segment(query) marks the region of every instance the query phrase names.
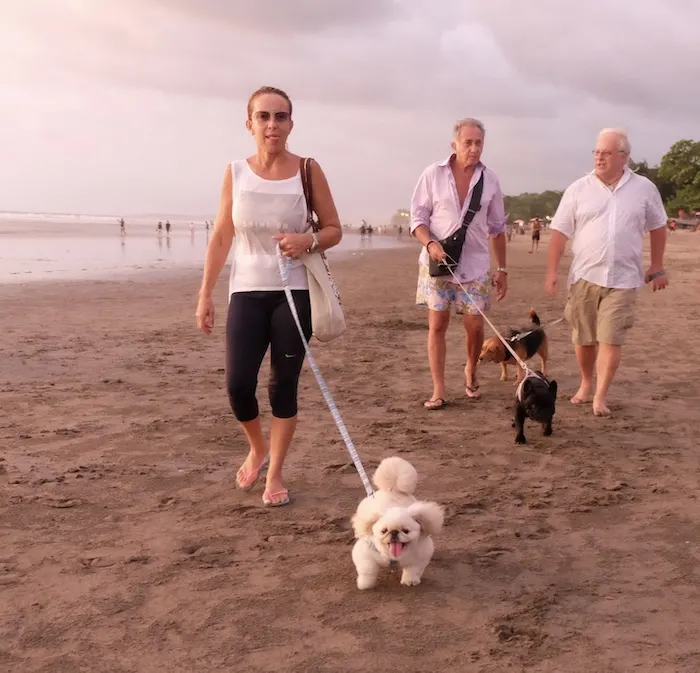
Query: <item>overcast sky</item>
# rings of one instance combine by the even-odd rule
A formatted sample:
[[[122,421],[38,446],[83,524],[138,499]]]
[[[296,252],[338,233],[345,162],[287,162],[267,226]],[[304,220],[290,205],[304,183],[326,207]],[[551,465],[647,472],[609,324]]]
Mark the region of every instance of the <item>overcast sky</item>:
[[[293,98],[295,127],[289,146],[293,152],[316,157],[326,171],[343,221],[384,220],[397,208],[407,206],[417,178],[425,166],[448,155],[452,122],[467,115],[481,118],[487,127],[484,161],[498,173],[506,194],[562,188],[590,168],[595,134],[603,126],[625,126],[629,131],[635,158],[657,162],[673,142],[686,136],[700,141],[700,0],[478,0],[31,0],[0,0],[0,209],[120,214],[153,212],[210,215],[215,212],[225,163],[252,154],[254,144],[244,128],[246,97],[261,84],[281,87]]]

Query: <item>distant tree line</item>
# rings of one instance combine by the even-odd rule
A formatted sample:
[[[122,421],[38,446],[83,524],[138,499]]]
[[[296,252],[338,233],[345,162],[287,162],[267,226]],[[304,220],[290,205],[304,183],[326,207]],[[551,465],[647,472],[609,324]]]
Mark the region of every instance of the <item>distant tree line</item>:
[[[528,221],[535,217],[546,218],[544,217],[553,216],[555,212],[563,193],[560,191],[548,190],[541,193],[524,193],[514,196],[504,196],[505,210],[508,215],[509,221],[520,220]]]
[[[630,161],[630,168],[639,174],[649,178],[658,188],[670,217],[675,217],[680,209],[693,213],[700,210],[700,142],[689,140],[680,140],[673,145],[662,158],[658,166],[650,166],[646,160],[638,162]],[[563,192],[549,190],[541,193],[525,193],[514,196],[505,196],[505,209],[509,216],[510,221],[521,219],[527,221],[534,217],[545,217],[554,215]]]

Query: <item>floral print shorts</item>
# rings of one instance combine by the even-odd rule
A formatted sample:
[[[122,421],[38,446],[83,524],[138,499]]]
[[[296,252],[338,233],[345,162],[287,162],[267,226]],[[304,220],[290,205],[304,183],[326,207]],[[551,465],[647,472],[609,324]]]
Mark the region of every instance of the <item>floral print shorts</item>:
[[[478,308],[485,313],[491,309],[491,276],[490,271],[476,279],[463,283],[466,293],[451,277],[430,277],[427,265],[419,264],[419,274],[416,298],[416,304],[437,311],[449,311],[454,304],[456,314],[478,315],[479,311],[472,303],[471,298]]]

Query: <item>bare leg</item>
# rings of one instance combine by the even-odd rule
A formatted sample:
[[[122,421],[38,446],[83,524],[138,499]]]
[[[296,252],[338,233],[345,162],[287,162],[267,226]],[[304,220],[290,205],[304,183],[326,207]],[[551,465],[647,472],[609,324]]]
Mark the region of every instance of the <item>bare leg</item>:
[[[445,400],[445,370],[446,348],[446,333],[450,320],[450,311],[441,311],[429,310],[428,325],[429,329],[428,334],[428,355],[431,374],[433,382],[433,393],[431,399],[433,401],[441,399]]]
[[[263,435],[260,418],[259,416],[250,421],[240,422],[250,446],[250,449],[247,457],[237,474],[237,482],[239,487],[247,489],[250,482],[258,477],[251,476],[255,471],[259,470],[268,452],[267,444]]]
[[[621,358],[621,346],[602,343],[600,343],[596,369],[597,377],[597,386],[593,402],[593,411],[595,415],[606,416],[610,414],[610,410],[607,405],[607,398],[609,387],[619,366]]]
[[[267,474],[266,483],[266,489],[270,495],[278,493],[284,490],[285,486],[282,477],[282,471],[285,459],[293,438],[297,423],[297,416],[290,418],[282,418],[272,417],[270,436],[270,462]],[[284,499],[285,495],[281,495],[271,498],[273,503]]]
[[[570,399],[571,403],[576,405],[591,402],[593,398],[594,385],[593,380],[596,358],[596,345],[590,345],[582,346],[576,345],[574,348],[581,374],[581,382],[578,392]]]
[[[466,386],[474,390],[478,390],[477,373],[477,366],[484,339],[484,333],[483,318],[479,315],[468,315],[464,314],[463,320],[466,336],[466,351],[467,361],[465,369]],[[476,392],[469,397],[479,398],[481,393]]]

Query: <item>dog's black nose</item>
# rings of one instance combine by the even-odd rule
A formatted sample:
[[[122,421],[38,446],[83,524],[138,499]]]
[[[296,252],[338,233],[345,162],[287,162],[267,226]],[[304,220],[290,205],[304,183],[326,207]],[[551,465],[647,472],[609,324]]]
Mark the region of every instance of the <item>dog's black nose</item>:
[[[394,540],[398,539],[399,533],[397,530],[393,530],[392,532],[391,530],[391,539]]]

